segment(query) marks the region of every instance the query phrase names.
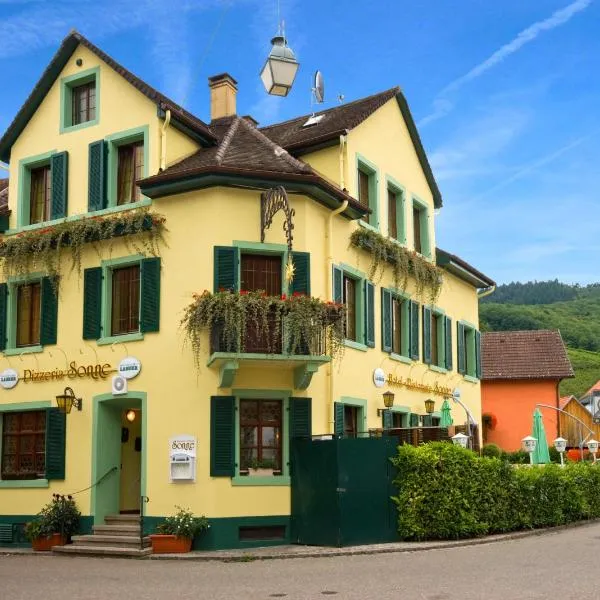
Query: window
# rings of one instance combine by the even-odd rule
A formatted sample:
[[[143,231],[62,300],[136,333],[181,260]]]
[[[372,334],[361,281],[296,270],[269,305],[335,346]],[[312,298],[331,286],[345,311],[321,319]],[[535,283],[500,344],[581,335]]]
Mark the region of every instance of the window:
[[[346,306],[345,337],[350,340],[357,341],[357,301],[356,280],[344,274],[343,279],[343,302]]]
[[[358,416],[359,408],[355,406],[348,405],[344,405],[344,437],[356,437],[359,432],[358,423]]]
[[[403,189],[397,182],[387,175],[386,179],[387,183],[387,205],[388,227],[388,236],[404,244],[406,243],[405,219],[404,210],[405,212],[404,193]]]
[[[418,359],[418,305],[392,290],[382,288],[382,347],[383,351],[407,358],[412,358],[415,353]],[[416,336],[417,348],[411,353],[411,339],[412,335]],[[415,313],[413,318],[417,321],[412,324],[411,311]],[[416,326],[416,332],[412,332]]]
[[[46,478],[46,457],[45,453],[46,431],[46,411],[12,412],[7,412],[2,415],[2,450],[1,473],[2,479],[33,479]]]
[[[40,223],[50,219],[52,191],[51,188],[51,173],[50,164],[30,170],[30,224]]]
[[[96,84],[95,79],[83,85],[73,87],[71,92],[72,104],[72,125],[77,125],[95,120],[96,116]]]
[[[142,140],[141,142],[119,146],[118,151],[117,190],[117,205],[122,205],[141,200],[141,193],[139,188],[135,183],[144,176],[144,144]]]
[[[461,374],[472,377],[481,378],[481,367],[480,332],[469,324],[459,321],[457,324],[457,336],[458,370]]]
[[[423,330],[424,362],[439,368],[450,370],[452,369],[452,345],[451,340],[452,330],[451,319],[445,315],[439,309],[423,306]]]
[[[336,436],[351,437],[359,437],[367,431],[366,420],[366,401],[361,399],[353,398],[344,398],[340,401],[334,403],[334,432]]]
[[[60,79],[60,98],[61,105],[60,112],[60,132],[63,133],[97,124],[99,116],[100,78],[100,68],[96,67]]]
[[[399,428],[408,427],[408,414],[399,412],[392,411],[392,428]]]
[[[111,316],[111,335],[121,335],[139,331],[140,291],[140,264],[129,266],[112,270],[112,293]]]
[[[364,217],[364,221],[373,227],[379,228],[378,209],[378,191],[377,170],[376,166],[360,156],[357,159],[357,192],[359,203],[366,208],[370,209],[371,213]]]
[[[246,476],[259,475],[282,475],[282,401],[278,400],[251,399],[241,399],[239,403],[240,421],[240,438],[239,442],[240,454],[240,475]]]
[[[394,239],[398,239],[397,212],[397,196],[395,192],[389,189],[388,190],[388,235]]]
[[[241,290],[248,291],[263,291],[270,295],[279,296],[282,292],[282,257],[279,255],[270,255],[250,254],[241,254]]]
[[[431,318],[431,363],[438,366],[444,366],[440,364],[441,354],[443,351],[443,338],[443,332],[441,329],[442,316],[436,313],[432,313]]]
[[[392,352],[399,355],[408,356],[408,301],[399,297],[394,296],[392,299]]]
[[[23,347],[39,345],[40,341],[41,309],[41,283],[38,282],[22,284],[17,286],[17,292],[16,347],[20,348]]]
[[[101,345],[125,340],[132,341],[143,339],[143,333],[158,332],[160,323],[160,281],[161,259],[157,257],[142,259],[135,257],[127,257],[103,262],[101,266],[84,270],[83,339],[96,339]]]
[[[414,199],[413,200],[413,238],[414,250],[418,253],[428,257],[431,255],[431,250],[429,242],[428,215],[427,206]]]

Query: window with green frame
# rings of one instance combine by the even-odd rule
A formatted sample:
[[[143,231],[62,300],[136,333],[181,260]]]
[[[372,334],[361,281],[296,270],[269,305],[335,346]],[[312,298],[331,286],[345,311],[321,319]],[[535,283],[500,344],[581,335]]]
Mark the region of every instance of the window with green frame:
[[[56,408],[46,408],[43,403],[24,403],[20,409],[9,407],[0,407],[0,482],[13,482],[13,487],[19,487],[18,481],[65,479],[65,455],[66,417]]]
[[[413,247],[416,252],[426,257],[431,258],[432,253],[431,248],[429,232],[429,210],[426,204],[413,197],[412,208],[413,238]]]
[[[144,199],[136,182],[149,174],[149,126],[141,126],[133,129],[110,135],[89,145],[88,164],[88,212],[136,203]]]
[[[118,341],[132,341],[143,338],[144,333],[159,332],[160,316],[160,278],[161,258],[143,258],[136,256],[111,260],[103,262],[101,267],[89,268],[84,271],[84,296],[83,339],[94,339],[101,343],[112,343]]]
[[[357,399],[345,397],[334,403],[334,434],[338,436],[353,438],[359,437],[367,434],[366,409],[366,400]]]
[[[457,324],[457,354],[458,372],[466,376],[481,379],[481,338],[480,333],[475,327],[468,323],[460,320]]]
[[[393,355],[415,360],[419,359],[419,304],[403,295],[382,287],[381,295],[382,317],[382,348],[384,352],[388,352]]]
[[[440,309],[433,307],[423,306],[423,359],[425,363],[437,367],[448,370],[452,370],[452,320],[443,313]]]
[[[19,162],[18,211],[17,221],[19,227],[41,223],[66,217],[67,213],[68,178],[68,153],[52,151],[44,154],[23,159]]]
[[[387,192],[388,236],[404,244],[406,243],[406,219],[405,212],[404,189],[387,176]]]
[[[310,398],[290,397],[282,393],[256,390],[249,393],[240,392],[238,396],[211,396],[210,473],[212,477],[234,477],[234,483],[241,485],[276,485],[289,484],[289,444],[294,437],[310,437],[312,433],[312,402]]]
[[[376,166],[365,158],[357,154],[356,186],[359,203],[371,210],[370,214],[364,217],[364,221],[374,228],[379,229],[378,192],[378,171]]]
[[[62,78],[60,82],[61,88],[60,128],[61,134],[98,124],[99,118],[100,68],[96,67]]]
[[[333,298],[334,302],[345,305],[347,310],[345,327],[346,339],[350,345],[354,344],[365,347],[375,347],[375,285],[366,279],[363,274],[348,266],[342,265],[333,267]]]
[[[57,327],[58,305],[57,290],[49,277],[32,275],[25,278],[16,278],[0,285],[0,349],[7,354],[19,354],[24,352],[41,351],[43,346],[57,344]]]

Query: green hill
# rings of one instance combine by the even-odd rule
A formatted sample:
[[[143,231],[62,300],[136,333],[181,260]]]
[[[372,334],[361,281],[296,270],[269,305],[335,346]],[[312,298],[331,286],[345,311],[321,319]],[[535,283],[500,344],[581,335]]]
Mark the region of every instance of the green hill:
[[[594,383],[600,378],[600,285],[596,284],[583,287],[564,284],[556,281],[544,282],[513,283],[500,286],[496,292],[482,301],[480,305],[480,322],[482,331],[499,331],[541,329],[559,329],[564,341],[567,346],[576,377],[561,383],[561,395],[573,394],[579,397]]]

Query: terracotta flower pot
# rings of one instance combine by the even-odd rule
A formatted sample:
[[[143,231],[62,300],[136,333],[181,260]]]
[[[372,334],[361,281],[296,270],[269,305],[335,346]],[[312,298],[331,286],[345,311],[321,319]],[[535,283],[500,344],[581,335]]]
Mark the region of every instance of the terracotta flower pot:
[[[43,537],[32,540],[32,547],[34,551],[50,551],[53,546],[63,546],[67,543],[66,536],[61,536],[60,533],[55,533],[48,537]]]
[[[157,534],[153,534],[149,536],[152,544],[153,553],[157,553],[161,554],[168,553],[185,553],[190,552],[192,543],[192,538],[184,538],[173,535]]]

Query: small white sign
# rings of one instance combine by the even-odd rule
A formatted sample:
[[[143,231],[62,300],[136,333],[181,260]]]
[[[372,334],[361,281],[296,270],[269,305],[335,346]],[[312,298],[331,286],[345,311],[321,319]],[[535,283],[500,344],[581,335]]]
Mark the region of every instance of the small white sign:
[[[373,372],[373,381],[375,386],[380,388],[384,386],[386,381],[385,373],[383,369],[381,368],[376,368]]]
[[[176,454],[185,454],[189,456],[196,457],[196,439],[194,436],[186,435],[178,435],[170,438],[169,445],[170,455],[172,456]]]
[[[118,371],[120,375],[126,379],[132,379],[136,377],[141,371],[141,363],[137,358],[129,356],[121,360],[118,367]]]
[[[4,370],[5,371],[0,372],[0,386],[5,389],[10,389],[14,388],[17,384],[19,380],[18,373],[14,370],[9,368]]]

